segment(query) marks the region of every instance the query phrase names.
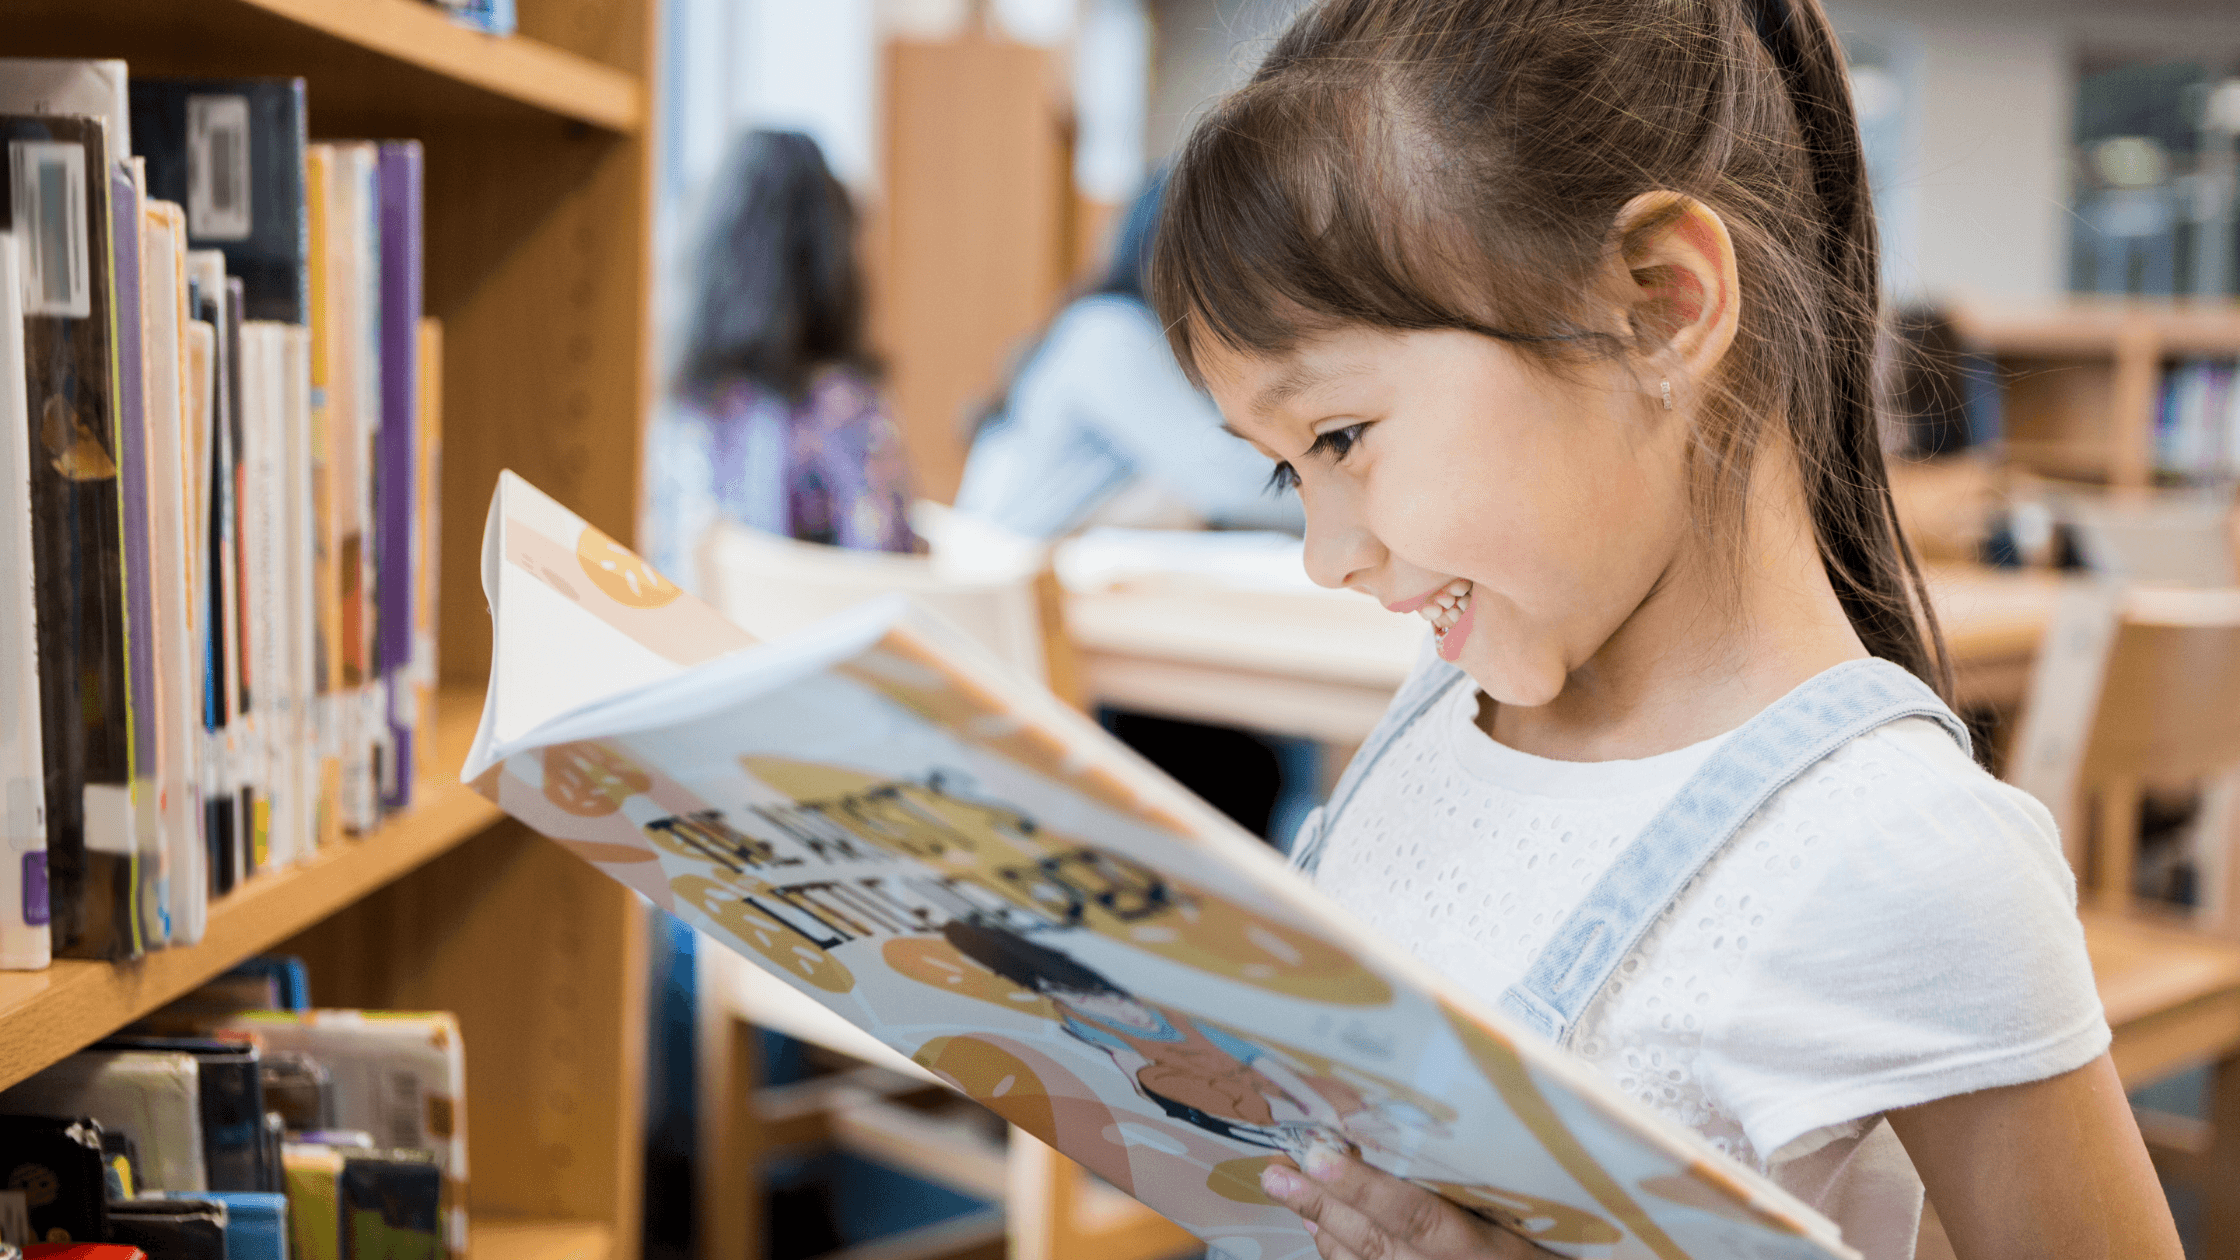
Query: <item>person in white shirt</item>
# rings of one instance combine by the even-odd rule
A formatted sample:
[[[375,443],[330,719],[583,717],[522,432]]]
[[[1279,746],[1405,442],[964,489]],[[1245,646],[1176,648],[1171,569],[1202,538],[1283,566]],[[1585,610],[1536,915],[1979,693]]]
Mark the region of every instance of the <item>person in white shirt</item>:
[[[1176,364],[1161,327],[1144,299],[1144,269],[1166,182],[1156,175],[1136,197],[1120,226],[1106,278],[1094,289],[1068,304],[1024,354],[1003,395],[990,404],[973,440],[954,509],[1028,538],[1054,538],[1096,524],[1181,528],[1212,527],[1299,530],[1297,502],[1268,492],[1266,462],[1222,432],[1219,413]]]
[[[1948,673],[1926,595],[1891,502],[1870,387],[1878,305],[1873,220],[1840,51],[1818,0],[1324,0],[1297,19],[1253,79],[1200,122],[1174,166],[1151,286],[1180,361],[1304,503],[1308,574],[1429,621],[1434,643],[1292,852],[1325,892],[1453,979],[1828,1214],[1871,1260],[1910,1258],[1926,1190],[1960,1257],[2178,1257],[2178,1237],[2114,1070],[2061,846],[2042,805],[1984,773],[1939,690]],[[1327,1146],[1265,1172],[1263,1190],[1305,1218],[1326,1260],[1439,1260],[1544,1254],[1535,1243]]]

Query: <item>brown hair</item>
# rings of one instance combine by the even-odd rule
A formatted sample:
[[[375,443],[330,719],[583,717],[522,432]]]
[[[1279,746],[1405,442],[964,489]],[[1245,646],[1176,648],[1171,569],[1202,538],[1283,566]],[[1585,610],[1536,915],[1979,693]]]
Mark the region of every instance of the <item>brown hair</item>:
[[[1293,22],[1252,79],[1196,126],[1175,165],[1152,268],[1152,295],[1183,367],[1197,378],[1194,338],[1255,355],[1287,353],[1302,337],[1348,324],[1406,331],[1456,328],[1503,340],[1547,364],[1656,349],[1659,332],[1591,327],[1590,292],[1610,259],[1671,223],[1676,208],[1612,239],[1616,214],[1637,194],[1664,189],[1690,196],[1722,216],[1732,238],[1744,300],[1734,344],[1703,394],[1690,455],[1697,516],[1729,546],[1737,574],[1752,463],[1766,416],[1785,416],[1824,567],[1863,645],[1949,694],[1949,667],[1915,559],[1897,524],[1874,411],[1872,359],[1879,312],[1875,230],[1844,64],[1820,0],[1325,0]]]

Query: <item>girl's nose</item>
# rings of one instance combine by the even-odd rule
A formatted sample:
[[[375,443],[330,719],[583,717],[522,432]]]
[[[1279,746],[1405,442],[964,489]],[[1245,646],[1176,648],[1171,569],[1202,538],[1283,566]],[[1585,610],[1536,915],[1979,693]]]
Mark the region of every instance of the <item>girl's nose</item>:
[[[1357,514],[1347,511],[1344,503],[1319,502],[1308,505],[1304,547],[1304,569],[1312,581],[1327,588],[1340,589],[1358,586],[1367,589],[1368,580],[1384,558],[1384,549]]]

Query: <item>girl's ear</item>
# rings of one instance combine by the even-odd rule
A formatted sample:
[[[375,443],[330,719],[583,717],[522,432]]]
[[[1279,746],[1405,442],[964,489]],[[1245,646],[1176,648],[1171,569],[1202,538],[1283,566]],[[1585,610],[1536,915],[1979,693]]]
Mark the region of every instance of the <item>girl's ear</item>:
[[[1619,244],[1611,278],[1650,378],[1648,388],[1655,395],[1661,378],[1670,378],[1675,391],[1706,379],[1732,344],[1738,321],[1740,299],[1733,246],[1727,228],[1717,213],[1697,200],[1668,190],[1637,195],[1620,210],[1613,224],[1613,237]]]

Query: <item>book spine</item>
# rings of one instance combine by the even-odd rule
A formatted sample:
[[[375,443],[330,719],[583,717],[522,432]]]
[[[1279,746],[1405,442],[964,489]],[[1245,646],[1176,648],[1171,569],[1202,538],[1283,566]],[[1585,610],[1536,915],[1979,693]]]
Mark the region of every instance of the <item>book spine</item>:
[[[257,1059],[247,1054],[230,1055],[199,1055],[200,1104],[205,1174],[209,1190],[249,1192],[263,1191],[267,1183],[264,1147],[262,1090]]]
[[[56,951],[64,956],[110,958],[132,955],[132,868],[137,850],[132,830],[121,515],[115,448],[115,391],[109,303],[110,235],[106,149],[99,125],[87,119],[10,120],[10,154],[17,219],[29,243],[27,266],[42,302],[25,310],[26,390],[32,429],[31,464],[42,715],[52,921]]]
[[[0,970],[35,970],[47,966],[51,958],[40,710],[41,683],[36,638],[30,454],[32,437],[25,397],[24,327],[21,272],[16,234],[0,231],[0,635],[20,647],[0,660],[0,843]]]
[[[158,714],[156,703],[156,637],[147,418],[141,242],[143,216],[139,191],[128,169],[118,164],[110,173],[111,194],[114,351],[118,384],[116,415],[125,570],[128,724],[131,773],[132,823],[136,853],[133,894],[135,950],[160,947],[168,940],[165,842],[159,805]]]
[[[268,804],[259,787],[263,756],[256,722],[257,682],[252,673],[257,645],[252,598],[251,543],[246,526],[251,492],[248,441],[250,377],[243,334],[245,289],[238,277],[225,277],[226,401],[223,429],[227,446],[227,563],[232,576],[229,593],[229,674],[232,684],[228,747],[235,803],[237,877],[245,879],[262,868],[268,838]]]
[[[337,498],[337,399],[332,362],[336,316],[331,260],[330,195],[335,164],[332,145],[309,145],[306,156],[306,195],[308,240],[309,370],[312,579],[314,612],[313,675],[319,810],[318,833],[321,846],[337,841],[341,834],[341,764],[340,753],[341,639],[340,534]]]
[[[284,454],[281,463],[282,563],[285,585],[287,770],[292,801],[290,815],[294,861],[305,861],[317,850],[320,779],[315,737],[316,608],[313,587],[313,522],[309,361],[311,339],[308,327],[283,323],[279,329]]]
[[[419,369],[421,383],[419,452],[419,494],[415,544],[414,669],[418,693],[415,747],[419,760],[417,772],[422,779],[441,773],[435,736],[437,716],[436,694],[440,679],[437,649],[441,543],[442,366],[443,332],[440,321],[431,317],[422,320]]]
[[[381,271],[381,375],[379,601],[380,663],[386,689],[388,746],[383,804],[389,810],[406,808],[412,801],[417,690],[413,672],[415,532],[419,478],[419,350],[421,312],[423,151],[417,142],[387,142],[379,148]]]
[[[158,739],[162,775],[159,791],[167,856],[167,916],[171,942],[188,945],[202,938],[206,921],[207,883],[200,789],[201,726],[199,720],[200,672],[196,648],[200,626],[194,599],[196,549],[191,546],[191,483],[197,479],[190,458],[192,367],[188,347],[183,212],[170,202],[147,202],[143,238],[143,275],[147,338],[144,353],[148,382],[148,432],[155,597],[159,626],[157,675]]]

